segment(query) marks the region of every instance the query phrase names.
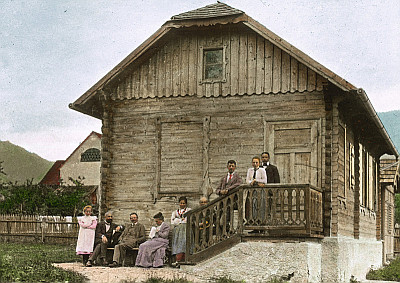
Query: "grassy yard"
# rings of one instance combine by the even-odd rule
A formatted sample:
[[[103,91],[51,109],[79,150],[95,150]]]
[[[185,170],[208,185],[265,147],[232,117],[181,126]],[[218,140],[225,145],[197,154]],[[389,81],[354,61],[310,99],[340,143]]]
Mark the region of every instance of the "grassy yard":
[[[0,282],[66,282],[85,282],[86,278],[79,274],[72,272],[63,270],[52,266],[52,263],[70,262],[79,261],[80,259],[75,253],[73,246],[68,246],[41,244],[28,244],[6,243],[0,243]]]
[[[396,258],[396,259],[392,261],[389,265],[379,269],[370,271],[367,275],[366,278],[370,280],[377,280],[396,281],[400,281],[400,258]]]

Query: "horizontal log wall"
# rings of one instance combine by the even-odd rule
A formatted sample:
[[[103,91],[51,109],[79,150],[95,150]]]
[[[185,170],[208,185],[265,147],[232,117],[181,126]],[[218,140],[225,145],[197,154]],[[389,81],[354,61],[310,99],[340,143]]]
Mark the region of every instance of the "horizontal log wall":
[[[156,50],[142,63],[134,66],[132,70],[113,91],[112,99],[130,99],[195,95],[201,97],[215,97],[219,96],[270,93],[279,93],[312,91],[316,90],[321,91],[324,79],[270,42],[249,29],[223,29],[215,27],[207,32],[181,32]],[[202,66],[201,57],[203,48],[217,48],[225,48],[225,73],[226,81],[214,83],[202,83]]]
[[[318,121],[324,114],[323,96],[321,92],[306,92],[301,94],[259,95],[210,98],[186,97],[126,100],[113,103],[113,118],[105,124],[112,129],[113,134],[105,144],[107,144],[110,160],[104,162],[109,164],[106,191],[106,207],[116,211],[115,217],[117,221],[129,220],[129,213],[133,211],[139,212],[139,218],[146,225],[150,225],[151,217],[160,210],[169,218],[171,211],[177,208],[177,197],[183,191],[190,190],[189,207],[197,206],[199,196],[206,193],[201,183],[193,188],[191,173],[197,178],[198,173],[202,172],[202,177],[208,180],[213,191],[218,185],[221,177],[226,174],[226,161],[234,158],[238,163],[237,172],[245,179],[247,170],[251,165],[251,156],[258,155],[264,150],[264,132],[265,120],[272,121],[290,120],[295,121],[308,119]],[[159,149],[166,142],[176,155],[183,156],[181,164],[176,164],[177,160],[173,161],[161,158],[161,175],[157,176],[157,164]],[[201,158],[205,149],[199,149],[199,130],[202,125],[203,135],[209,136],[208,151],[208,158]],[[176,140],[179,136],[187,142],[182,144],[177,139],[175,146],[172,142],[171,125],[179,133],[179,127],[193,127],[184,136],[176,134]],[[164,195],[163,179],[169,181],[168,190],[175,188],[175,194]],[[210,117],[209,127],[199,124],[206,117]],[[163,172],[179,175],[164,179]],[[180,172],[184,163],[190,172]],[[163,133],[167,132],[168,136],[162,137]],[[205,168],[203,162],[209,162]],[[175,185],[170,181],[175,179]],[[160,185],[156,179],[160,178]]]

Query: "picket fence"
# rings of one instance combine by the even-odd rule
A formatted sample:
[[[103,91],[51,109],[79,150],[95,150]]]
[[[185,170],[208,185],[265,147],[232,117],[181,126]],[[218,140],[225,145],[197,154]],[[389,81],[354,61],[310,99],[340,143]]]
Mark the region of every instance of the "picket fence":
[[[66,243],[74,243],[78,237],[79,225],[76,218],[73,218],[69,216],[64,217],[58,216],[23,215],[0,214],[0,239],[9,242],[33,242]]]

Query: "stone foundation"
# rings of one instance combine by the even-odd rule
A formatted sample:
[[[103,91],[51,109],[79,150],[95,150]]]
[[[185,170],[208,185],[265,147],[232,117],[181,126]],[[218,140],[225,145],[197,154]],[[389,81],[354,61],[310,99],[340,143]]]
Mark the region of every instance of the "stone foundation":
[[[319,241],[301,242],[246,242],[240,243],[228,250],[212,258],[192,266],[180,266],[184,271],[191,273],[206,280],[216,278],[226,277],[236,280],[243,280],[247,282],[265,282],[274,278],[289,280],[293,283],[303,283],[308,282],[312,283],[327,282],[349,282],[352,275],[359,280],[363,280],[371,266],[380,267],[382,260],[382,242],[371,239],[357,239],[339,237],[337,238],[327,238]]]

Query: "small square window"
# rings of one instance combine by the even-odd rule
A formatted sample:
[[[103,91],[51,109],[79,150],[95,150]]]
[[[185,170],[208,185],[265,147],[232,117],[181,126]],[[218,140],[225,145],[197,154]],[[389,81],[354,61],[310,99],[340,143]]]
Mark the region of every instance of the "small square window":
[[[220,48],[216,49],[203,49],[203,80],[206,82],[223,81],[224,79],[224,55],[223,48]]]

